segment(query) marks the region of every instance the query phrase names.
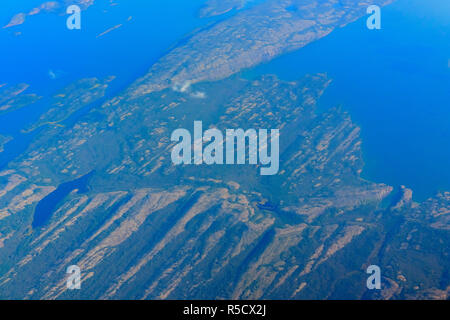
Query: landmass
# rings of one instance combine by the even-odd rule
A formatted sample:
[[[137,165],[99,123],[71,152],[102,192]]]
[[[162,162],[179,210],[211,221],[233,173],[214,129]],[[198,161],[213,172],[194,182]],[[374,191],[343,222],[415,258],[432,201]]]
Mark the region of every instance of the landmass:
[[[218,16],[226,13],[232,10],[238,10],[242,9],[245,5],[256,0],[208,0],[204,6],[200,11],[200,17],[204,18],[209,17]]]
[[[450,193],[442,192],[421,203],[413,202],[413,190],[366,180],[361,177],[363,169],[361,129],[341,107],[318,112],[318,103],[332,81],[327,74],[312,74],[296,81],[283,81],[272,75],[264,75],[255,80],[241,79],[238,72],[318,39],[361,16],[368,4],[362,1],[267,1],[237,13],[198,33],[160,59],[145,76],[134,83],[124,92],[108,99],[64,126],[45,126],[25,151],[0,172],[0,296],[5,298],[52,299],[448,299],[450,287],[448,250],[450,238]],[[280,128],[280,173],[270,177],[260,176],[255,166],[174,166],[170,160],[171,132],[179,128],[191,128],[194,120],[202,120],[205,126],[222,130],[229,128]],[[75,84],[55,97],[57,104],[34,127],[61,120],[105,94],[105,81],[93,79]],[[48,213],[48,221],[40,226],[33,224],[37,206],[46,202],[60,187],[91,174],[88,185],[65,192]],[[373,264],[381,266],[383,289],[374,293],[366,288],[366,268]],[[82,269],[83,290],[67,290],[65,269],[74,263]],[[374,1],[383,6],[391,1]]]
[[[4,151],[4,145],[11,141],[13,138],[9,136],[0,135],[0,153]]]
[[[54,96],[53,100],[52,107],[42,114],[39,120],[23,132],[27,133],[45,125],[60,125],[61,122],[69,118],[73,114],[83,108],[104,97],[110,82],[114,80],[114,75],[103,80],[101,80],[94,78],[81,79],[63,89],[63,90]]]
[[[389,298],[448,298],[448,252],[442,243],[448,243],[448,224],[450,196],[446,193],[417,206],[406,205],[404,189],[396,201],[386,207],[383,203],[395,192],[393,187],[364,180],[360,176],[363,167],[360,132],[347,113],[338,108],[317,114],[317,103],[331,81],[324,73],[309,76],[296,82],[284,82],[271,75],[253,81],[232,77],[224,80],[193,85],[192,89],[213,98],[200,100],[186,91],[175,91],[169,88],[138,99],[114,98],[91,112],[71,127],[50,127],[8,170],[1,173],[7,190],[0,198],[0,211],[4,217],[0,234],[11,235],[0,252],[4,272],[0,279],[0,295],[36,299],[98,298],[105,299],[137,298],[142,299],[258,299]],[[207,125],[222,129],[232,127],[281,127],[280,156],[282,165],[279,176],[261,177],[255,167],[173,166],[170,160],[170,131],[180,127],[189,127],[200,114]],[[73,192],[62,200],[46,225],[29,233],[35,205],[61,184],[77,178],[95,170],[87,193]],[[370,264],[378,264],[384,271],[384,282],[389,284],[377,296],[367,290],[365,283],[365,268]],[[61,273],[72,263],[83,269],[83,290],[79,292],[68,291]],[[14,258],[3,259],[20,244],[25,247]],[[435,270],[437,276],[429,277],[428,270]]]
[[[78,5],[83,11],[92,5],[93,5],[95,0],[66,0],[62,1],[50,1],[44,2],[40,5],[31,9],[28,13],[21,12],[16,14],[11,18],[10,22],[3,27],[4,29],[13,27],[21,25],[25,22],[27,17],[36,15],[44,13],[53,13],[60,14],[65,13],[66,8],[71,5]]]
[[[285,53],[296,50],[331,33],[335,28],[342,27],[366,14],[367,2],[348,0],[340,1],[318,0],[305,3],[301,0],[284,1],[268,0],[260,4],[243,11],[196,34],[187,40],[185,44],[174,49],[155,63],[147,74],[130,87],[128,96],[137,97],[156,91],[188,82],[193,83],[223,79],[244,69],[249,68],[270,60]],[[389,4],[394,0],[377,0],[370,3],[382,6]]]
[[[25,92],[29,88],[29,84],[20,84],[15,86],[7,87],[0,92],[0,115],[8,113],[16,110],[33,104],[42,98],[34,93],[26,94]]]

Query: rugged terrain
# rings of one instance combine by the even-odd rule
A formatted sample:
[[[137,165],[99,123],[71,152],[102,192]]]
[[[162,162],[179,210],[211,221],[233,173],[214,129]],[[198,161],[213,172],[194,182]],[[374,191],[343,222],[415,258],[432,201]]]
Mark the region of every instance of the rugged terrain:
[[[392,187],[363,180],[359,176],[362,171],[360,130],[345,112],[335,108],[323,113],[316,113],[316,103],[330,81],[325,75],[313,75],[294,83],[283,82],[272,76],[266,76],[256,81],[243,80],[236,77],[217,82],[199,84],[186,93],[168,89],[133,100],[117,98],[92,111],[72,127],[50,127],[9,170],[2,172],[3,188],[1,199],[2,236],[0,293],[2,297],[55,298],[363,298],[371,294],[365,290],[365,267],[371,264],[381,265],[387,286],[381,291],[382,298],[446,297],[448,281],[448,232],[449,194],[443,194],[420,205],[403,196],[393,200],[396,205],[379,205],[392,191]],[[173,166],[170,160],[170,132],[175,128],[191,126],[196,118],[218,128],[281,128],[280,175],[272,177],[259,176],[254,166]],[[33,213],[37,203],[64,182],[94,171],[87,191],[74,190],[60,201],[53,215],[43,227],[32,229]],[[83,272],[83,290],[75,292],[65,291],[65,267],[78,264]],[[205,98],[192,97],[192,91],[205,93]],[[430,278],[427,270],[437,273]]]
[[[332,80],[325,74],[310,75],[295,82],[285,82],[270,74],[255,80],[242,79],[237,72],[304,45],[361,16],[367,3],[363,1],[264,1],[197,33],[165,56],[144,76],[118,95],[101,103],[110,80],[84,79],[54,95],[52,106],[30,130],[40,130],[26,150],[0,172],[0,298],[55,299],[69,298],[80,299],[245,299],[271,298],[302,299],[447,299],[449,291],[449,231],[450,193],[443,192],[422,203],[414,203],[411,189],[367,181],[361,178],[363,168],[361,130],[341,108],[331,108],[318,112],[317,103]],[[174,166],[170,159],[172,131],[179,128],[192,129],[194,120],[202,120],[204,128],[280,128],[280,172],[277,176],[263,177],[256,166]],[[373,264],[380,265],[383,275],[381,292],[366,289],[366,267]],[[66,290],[66,268],[74,263],[82,269],[82,290]],[[211,12],[222,13],[214,8],[214,1],[209,1]],[[229,7],[239,9],[236,1],[230,1]],[[86,113],[76,113],[91,105]],[[18,94],[7,98],[17,101]],[[374,1],[383,4],[391,1]]]

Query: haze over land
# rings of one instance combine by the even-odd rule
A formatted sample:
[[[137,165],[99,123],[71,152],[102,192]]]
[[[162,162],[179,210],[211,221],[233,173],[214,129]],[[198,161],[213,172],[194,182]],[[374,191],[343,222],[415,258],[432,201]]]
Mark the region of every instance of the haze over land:
[[[248,6],[250,1],[208,1],[201,14],[207,16],[226,14],[231,8],[237,12],[210,26],[196,31],[158,60],[147,73],[119,94],[102,101],[115,78],[83,78],[53,94],[51,107],[26,132],[38,131],[27,148],[0,172],[0,298],[71,299],[257,299],[261,298],[288,299],[412,299],[416,298],[447,299],[449,287],[449,234],[450,192],[442,192],[422,203],[413,202],[412,190],[361,179],[363,167],[361,129],[344,109],[337,107],[318,113],[317,105],[333,80],[325,74],[311,74],[295,81],[284,81],[273,75],[263,75],[254,80],[242,79],[239,72],[311,43],[363,16],[368,5],[366,1],[288,1],[268,0]],[[205,127],[228,128],[280,128],[280,173],[272,177],[262,177],[255,166],[174,166],[170,160],[170,135],[176,128],[191,128],[194,120],[202,120]],[[39,96],[27,92],[24,85],[13,91],[3,91],[0,101],[7,101],[5,109],[29,107]],[[367,291],[365,268],[373,263],[383,269],[383,289],[376,292]],[[72,291],[66,289],[65,269],[74,263],[82,269],[83,290]],[[393,1],[371,1],[386,6]],[[0,146],[6,143],[9,137],[0,137]],[[91,105],[84,115],[73,116]]]

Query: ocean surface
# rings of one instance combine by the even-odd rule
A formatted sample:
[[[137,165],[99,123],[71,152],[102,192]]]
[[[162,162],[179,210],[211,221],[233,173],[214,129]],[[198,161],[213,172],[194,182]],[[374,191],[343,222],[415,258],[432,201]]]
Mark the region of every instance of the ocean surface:
[[[342,106],[362,129],[363,149],[365,165],[363,178],[378,182],[383,182],[396,187],[403,185],[413,189],[415,201],[422,201],[440,191],[450,191],[450,0],[398,0],[397,2],[382,9],[382,30],[368,30],[365,17],[298,51],[283,56],[251,70],[245,71],[243,75],[250,78],[269,73],[278,75],[282,79],[295,80],[312,73],[327,73],[333,82],[320,101],[320,110],[335,106]]]

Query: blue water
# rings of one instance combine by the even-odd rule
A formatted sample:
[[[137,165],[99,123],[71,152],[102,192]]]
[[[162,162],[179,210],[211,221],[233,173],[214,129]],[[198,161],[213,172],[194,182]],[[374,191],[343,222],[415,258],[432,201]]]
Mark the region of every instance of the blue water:
[[[334,80],[321,101],[320,109],[341,105],[350,112],[352,119],[362,128],[363,148],[365,164],[363,177],[373,181],[382,182],[395,186],[405,185],[414,189],[414,199],[421,201],[439,191],[450,190],[450,21],[450,0],[400,0],[382,10],[382,30],[368,30],[365,25],[366,17],[298,51],[284,56],[244,73],[248,77],[255,77],[261,74],[274,73],[283,79],[296,80],[309,73],[325,72]]]
[[[88,184],[90,179],[95,172],[93,171],[77,179],[67,182],[63,183],[54,191],[41,200],[37,205],[34,213],[32,225],[33,229],[41,227],[45,225],[50,219],[56,210],[59,204],[73,191],[77,189],[79,193],[84,193],[88,192]]]

